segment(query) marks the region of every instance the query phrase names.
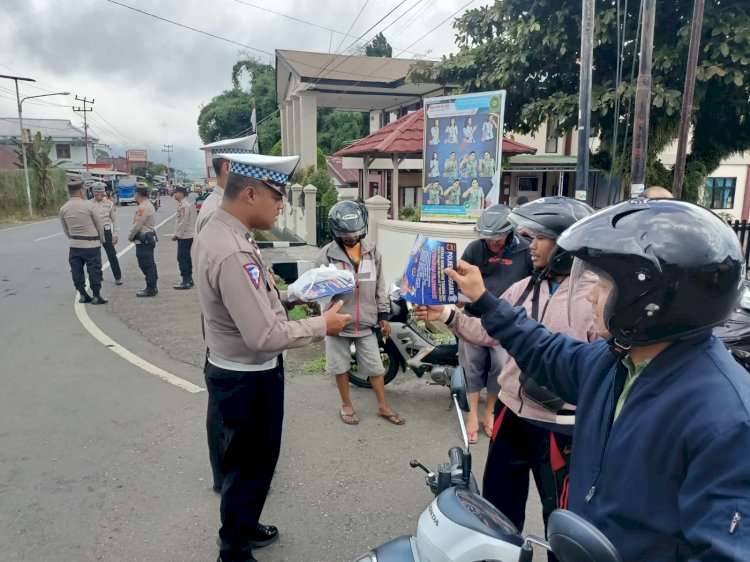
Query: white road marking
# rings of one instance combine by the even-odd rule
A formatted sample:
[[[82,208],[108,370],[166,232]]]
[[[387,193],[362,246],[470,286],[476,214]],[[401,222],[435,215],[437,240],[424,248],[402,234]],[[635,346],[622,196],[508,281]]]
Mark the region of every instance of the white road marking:
[[[26,224],[11,227],[7,228],[0,228],[0,233],[5,232],[36,225],[54,221],[59,221],[59,219],[55,218],[54,219],[50,219],[39,221],[33,221]]]
[[[204,391],[205,389],[160,368],[139,357],[110,338],[91,320],[84,304],[78,303],[78,293],[74,300],[74,307],[76,315],[83,326],[91,335],[106,347],[127,361],[139,368],[175,386],[192,393],[198,393]],[[118,258],[122,256],[133,248],[135,244],[131,243],[117,254]],[[171,216],[155,226],[157,229],[175,217]],[[109,261],[101,267],[103,271],[110,267]]]
[[[34,242],[38,242],[49,239],[55,237],[63,235],[63,232],[58,232],[60,233],[57,233],[39,238],[34,240]]]

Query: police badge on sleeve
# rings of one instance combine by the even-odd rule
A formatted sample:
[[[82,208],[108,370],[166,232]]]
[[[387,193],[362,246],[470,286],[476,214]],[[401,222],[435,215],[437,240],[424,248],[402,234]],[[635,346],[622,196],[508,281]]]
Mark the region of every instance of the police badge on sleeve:
[[[261,269],[259,265],[253,262],[250,262],[243,265],[243,267],[250,278],[252,282],[256,289],[258,289],[260,284]]]

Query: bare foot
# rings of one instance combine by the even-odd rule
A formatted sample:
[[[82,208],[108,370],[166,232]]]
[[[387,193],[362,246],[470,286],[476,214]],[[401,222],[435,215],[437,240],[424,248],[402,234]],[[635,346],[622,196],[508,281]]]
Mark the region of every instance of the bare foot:
[[[474,412],[470,412],[467,417],[466,422],[466,429],[469,443],[473,444],[477,442],[477,438],[478,430],[479,429],[477,416]]]

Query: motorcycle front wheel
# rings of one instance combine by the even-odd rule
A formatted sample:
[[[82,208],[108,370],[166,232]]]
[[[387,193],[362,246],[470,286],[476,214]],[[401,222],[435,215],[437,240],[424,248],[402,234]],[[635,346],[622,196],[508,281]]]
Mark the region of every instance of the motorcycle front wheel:
[[[384,383],[386,385],[396,377],[399,369],[399,358],[396,350],[391,346],[381,346],[380,349],[382,362],[385,368]],[[357,370],[357,365],[356,356],[352,345],[352,356],[350,368],[348,372],[348,378],[350,383],[361,388],[372,388],[369,378],[358,375]]]

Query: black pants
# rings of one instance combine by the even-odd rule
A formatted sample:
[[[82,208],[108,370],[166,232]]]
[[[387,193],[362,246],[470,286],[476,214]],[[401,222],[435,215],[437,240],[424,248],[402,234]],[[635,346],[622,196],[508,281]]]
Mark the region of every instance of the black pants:
[[[181,275],[183,279],[188,278],[192,278],[192,267],[191,250],[193,242],[193,238],[177,239],[177,258]]]
[[[96,294],[101,290],[102,276],[101,248],[73,248],[71,247],[69,251],[69,263],[71,268],[71,272],[75,288],[80,292],[85,291],[86,280],[84,273],[84,264],[88,273],[90,287]]]
[[[158,276],[154,256],[155,244],[136,244],[136,256],[139,267],[145,276],[146,284],[147,289],[156,289]]]
[[[223,424],[217,401],[215,395],[209,392],[208,397],[206,420],[207,437],[209,452],[209,457],[213,478],[213,487],[221,490],[223,477],[221,470],[221,460],[224,450]],[[204,372],[207,388],[209,384],[207,366],[208,368],[208,350],[207,353]]]
[[[108,258],[113,275],[116,280],[121,279],[121,270],[117,256],[117,252],[113,243],[112,230],[105,230],[105,241],[103,245]]]
[[[529,486],[529,471],[533,474],[537,489],[542,500],[543,518],[546,527],[549,515],[555,508],[567,508],[568,476],[572,440],[572,436],[549,431],[517,416],[505,406],[499,403],[500,408],[496,418],[483,480],[483,496],[509,518],[519,530],[523,530]],[[550,554],[549,561],[558,560]]]
[[[215,401],[223,421],[223,437],[225,448],[221,461],[222,483],[221,518],[220,536],[222,560],[243,560],[251,551],[250,535],[256,528],[265,503],[280,451],[283,415],[284,381],[283,365],[279,357],[279,366],[271,370],[256,372],[227,371],[207,363],[205,374],[209,394]]]

